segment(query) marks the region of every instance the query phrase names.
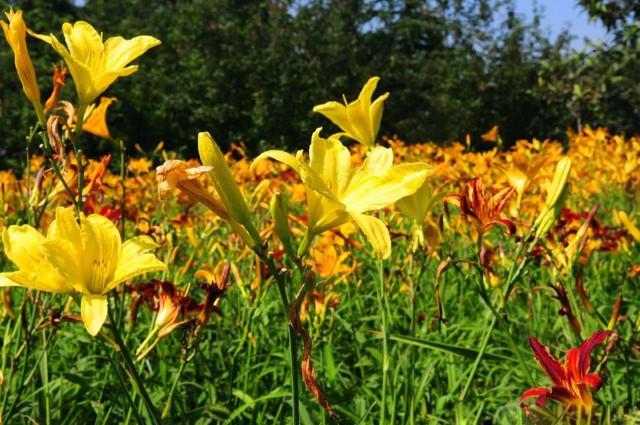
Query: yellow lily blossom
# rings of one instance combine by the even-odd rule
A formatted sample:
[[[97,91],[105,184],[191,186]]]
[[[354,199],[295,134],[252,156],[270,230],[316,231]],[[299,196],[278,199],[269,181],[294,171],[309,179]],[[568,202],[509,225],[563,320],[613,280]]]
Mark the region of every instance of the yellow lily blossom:
[[[32,35],[50,44],[64,59],[73,78],[81,107],[89,105],[119,77],[128,76],[137,71],[138,65],[126,66],[132,61],[143,54],[149,49],[160,44],[159,40],[153,37],[144,35],[127,40],[120,36],[112,37],[103,42],[102,35],[95,30],[88,22],[78,21],[73,24],[64,22],[62,29],[67,46],[66,48],[53,34],[48,36],[35,34]]]
[[[108,311],[107,293],[123,282],[141,274],[155,271],[166,270],[166,265],[159,260],[149,251],[156,247],[151,238],[144,236],[129,239],[123,244],[116,226],[106,217],[96,214],[82,217],[79,225],[72,209],[59,207],[56,211],[56,218],[49,227],[46,238],[31,226],[11,226],[4,231],[3,238],[7,257],[19,267],[17,272],[2,273],[0,279],[8,280],[17,285],[49,292],[78,292],[82,294],[81,305],[81,315],[86,329],[93,337],[99,332],[106,319]]]
[[[321,138],[319,134],[322,128],[318,128],[313,134],[309,152],[309,163],[304,162],[302,150],[295,156],[282,151],[274,150],[264,152],[252,163],[252,169],[257,162],[265,158],[270,158],[286,164],[299,173],[307,188],[308,216],[308,227],[306,236],[298,252],[305,253],[313,238],[324,231],[351,221],[355,223],[365,235],[380,256],[386,259],[391,253],[391,244],[388,229],[382,221],[364,213],[380,209],[414,193],[423,183],[429,170],[425,163],[408,163],[393,166],[393,153],[390,148],[378,147],[373,148],[363,163],[354,169],[352,165],[350,152],[337,137]]]
[[[6,15],[9,21],[9,25],[5,21],[0,21],[5,37],[14,54],[14,61],[17,72],[25,94],[34,107],[40,122],[43,126],[46,122],[42,105],[40,101],[40,91],[37,83],[36,74],[28,52],[26,41],[27,28],[23,18],[22,11],[15,12],[11,9]]]
[[[34,228],[28,225],[13,225],[4,229],[2,235],[4,250],[7,258],[17,266],[18,271],[0,273],[0,286],[20,286],[32,289],[49,292],[72,292],[73,288],[67,283],[62,275],[57,269],[47,258],[43,243],[53,240],[53,232],[49,231],[46,237]]]
[[[508,182],[516,190],[517,196],[517,207],[520,207],[524,193],[534,180],[540,170],[545,164],[547,160],[546,156],[540,156],[531,157],[521,152],[514,152],[511,156],[511,161],[508,168],[502,167]]]
[[[416,192],[406,197],[399,199],[395,204],[403,214],[412,220],[415,230],[415,242],[421,246],[424,246],[425,238],[425,229],[429,232],[433,232],[434,228],[437,230],[437,226],[433,226],[433,222],[430,218],[431,213],[436,204],[442,199],[444,194],[433,187],[433,180],[428,177]],[[412,249],[418,248],[414,242]]]
[[[314,107],[312,111],[321,113],[344,131],[346,136],[368,146],[373,146],[379,130],[383,109],[383,104],[390,94],[386,93],[379,97],[372,103],[371,99],[379,81],[379,77],[372,77],[367,82],[362,89],[357,100],[350,103],[344,101],[344,105],[335,101],[331,101]]]

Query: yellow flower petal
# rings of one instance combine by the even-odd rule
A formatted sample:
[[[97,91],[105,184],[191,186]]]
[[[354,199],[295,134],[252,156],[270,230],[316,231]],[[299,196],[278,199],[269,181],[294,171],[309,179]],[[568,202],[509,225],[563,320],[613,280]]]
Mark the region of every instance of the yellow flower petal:
[[[278,150],[267,150],[256,157],[252,163],[251,167],[251,171],[255,170],[256,164],[260,161],[269,158],[285,164],[287,165],[299,173],[302,165],[295,156],[288,153],[284,151]]]
[[[415,193],[422,185],[428,174],[428,169],[425,163],[411,163],[409,164],[402,164],[394,167],[385,176],[373,176],[367,179],[361,179],[350,183],[346,195],[342,200],[349,212],[365,212],[379,209],[391,204],[404,197]]]
[[[19,286],[17,285],[19,284],[12,280],[8,277],[9,273],[4,272],[6,273],[0,273],[0,287],[1,287]]]
[[[346,109],[345,105],[335,101],[330,101],[320,105],[316,105],[313,109],[313,112],[317,112],[322,114],[344,131],[350,127],[349,121],[348,117],[346,113]]]
[[[160,41],[153,37],[144,35],[138,36],[128,40],[119,36],[109,38],[104,45],[104,49],[107,69],[115,70],[120,69],[124,69],[131,62],[151,48],[160,44]],[[135,69],[126,71],[131,73],[137,71],[137,66],[134,66]]]
[[[371,118],[372,132],[374,136],[378,133],[380,126],[383,113],[384,101],[389,97],[389,93],[386,93],[376,99],[371,106],[370,112]]]
[[[388,258],[391,253],[391,242],[388,230],[384,223],[380,220],[374,217],[358,213],[350,213],[351,217],[365,235],[378,255],[383,259]]]
[[[413,194],[398,200],[396,204],[402,213],[411,218],[417,225],[422,226],[423,223],[427,215],[435,205],[436,202],[442,198],[442,194],[434,194],[433,188],[429,179],[425,179],[425,181],[421,187]]]
[[[82,221],[80,233],[82,239],[83,257],[83,261],[87,266],[85,269],[85,287],[83,293],[98,294],[102,294],[106,291],[108,283],[112,280],[117,267],[121,258],[121,237],[116,227],[110,220],[103,216],[96,214],[92,214]]]
[[[113,289],[119,284],[136,276],[146,273],[158,271],[166,271],[167,267],[164,263],[157,259],[154,254],[149,252],[157,247],[154,241],[148,236],[140,236],[128,240],[122,245],[122,249],[119,261],[112,280],[103,291],[103,294]]]
[[[303,180],[317,190],[321,192],[327,192],[331,197],[334,193],[338,197],[345,190],[351,176],[351,156],[349,151],[339,140],[334,138],[324,139],[319,136],[321,129],[320,127],[313,133],[311,144],[309,150],[309,166],[314,173],[309,173]],[[321,179],[317,183],[314,178],[316,174]]]
[[[15,272],[4,273],[5,279],[9,279],[18,285],[34,289],[50,292],[67,292],[72,289],[52,262],[47,258],[45,248],[46,238],[31,226],[23,225],[21,226],[10,226],[4,229],[2,236],[5,253],[8,259],[18,267],[19,271]]]
[[[46,254],[47,259],[53,264],[63,277],[67,286],[79,292],[85,292],[85,272],[82,261],[82,251],[67,240],[61,239],[48,240],[43,244]]]
[[[98,334],[108,315],[108,300],[106,296],[102,295],[96,295],[86,294],[82,296],[81,305],[81,315],[85,328],[90,335],[95,336]]]
[[[80,227],[77,221],[73,207],[66,208],[62,207],[57,207],[55,213],[55,219],[49,227],[47,234],[47,239],[64,239],[69,241],[72,245],[77,246],[81,245],[80,231]]]

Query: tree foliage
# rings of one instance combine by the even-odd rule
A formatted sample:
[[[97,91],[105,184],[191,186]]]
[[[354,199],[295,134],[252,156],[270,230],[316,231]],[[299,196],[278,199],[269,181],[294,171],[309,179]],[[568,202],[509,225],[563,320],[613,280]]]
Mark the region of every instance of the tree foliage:
[[[184,154],[194,151],[196,131],[209,130],[222,144],[243,140],[254,152],[267,146],[295,148],[305,144],[312,129],[328,123],[310,110],[316,104],[346,96],[354,99],[360,86],[371,75],[381,76],[380,90],[392,92],[382,126],[382,134],[397,135],[409,141],[438,141],[461,140],[468,132],[475,137],[497,124],[507,144],[523,137],[561,137],[567,127],[593,121],[621,131],[635,131],[640,106],[636,92],[637,47],[624,37],[620,42],[576,52],[569,49],[570,38],[565,33],[552,41],[541,28],[539,15],[529,22],[516,13],[513,0],[111,0],[89,0],[81,7],[68,0],[22,0],[12,5],[25,10],[27,22],[36,32],[60,32],[61,22],[84,18],[108,36],[150,34],[164,42],[139,60],[140,72],[120,80],[106,93],[120,100],[110,108],[109,121],[114,137],[126,137],[127,144],[151,148],[161,141]],[[10,49],[0,49],[0,62],[6,71],[0,75],[0,135],[4,151],[21,151],[23,130],[35,120],[13,71]],[[34,39],[28,41],[45,96],[50,87],[50,63],[57,59],[43,44]],[[582,6],[616,32],[621,18],[611,16],[609,2],[581,1]],[[74,98],[71,82],[65,90],[67,98]],[[624,3],[633,12],[634,2]]]

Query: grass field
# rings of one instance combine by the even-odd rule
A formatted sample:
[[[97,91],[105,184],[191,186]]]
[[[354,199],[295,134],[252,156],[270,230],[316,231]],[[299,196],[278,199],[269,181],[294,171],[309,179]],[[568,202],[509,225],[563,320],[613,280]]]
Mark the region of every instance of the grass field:
[[[566,146],[554,141],[523,140],[506,149],[496,126],[479,139],[439,146],[431,143],[410,144],[377,136],[385,94],[371,102],[378,79],[368,80],[358,100],[347,105],[331,102],[315,107],[344,132],[332,135],[317,129],[308,148],[297,154],[271,150],[251,159],[240,144],[223,154],[209,133],[193,134],[201,159],[178,158],[160,145],[150,153],[110,137],[105,120],[108,102],[95,100],[112,82],[109,66],[123,66],[156,43],[144,38],[125,64],[114,61],[83,75],[80,41],[107,56],[102,40],[89,42],[93,29],[76,25],[68,28],[71,53],[60,43],[51,42],[66,61],[78,93],[77,103],[42,105],[29,80],[24,52],[14,48],[20,79],[40,121],[30,129],[15,129],[29,135],[23,168],[0,171],[1,291],[0,423],[82,424],[86,423],[399,424],[640,424],[640,303],[637,286],[640,273],[640,139],[612,135],[600,127],[569,134]],[[111,141],[112,154],[94,159],[82,155],[82,146],[94,139],[88,133]]]

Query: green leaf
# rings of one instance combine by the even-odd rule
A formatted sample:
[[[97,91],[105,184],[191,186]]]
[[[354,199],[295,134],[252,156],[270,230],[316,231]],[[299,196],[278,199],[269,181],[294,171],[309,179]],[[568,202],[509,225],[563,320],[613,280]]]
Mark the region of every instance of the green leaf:
[[[471,360],[475,360],[480,350],[445,343],[432,341],[399,335],[389,335],[390,340],[402,343],[416,346],[421,348],[425,348],[452,354],[463,356]],[[504,361],[513,361],[508,357],[484,352],[483,359],[487,360],[503,362]],[[377,336],[382,335],[377,332],[373,332]]]

